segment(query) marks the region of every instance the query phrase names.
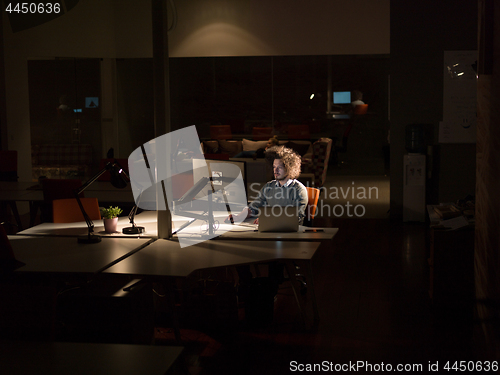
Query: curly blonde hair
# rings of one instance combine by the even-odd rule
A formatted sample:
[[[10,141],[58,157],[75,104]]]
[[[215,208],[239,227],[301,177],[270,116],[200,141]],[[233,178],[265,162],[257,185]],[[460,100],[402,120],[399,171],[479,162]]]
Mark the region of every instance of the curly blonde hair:
[[[290,148],[287,148],[283,146],[274,146],[266,150],[266,160],[272,168],[274,160],[278,159],[282,161],[287,171],[288,177],[291,179],[296,179],[300,176],[301,168],[301,157],[295,151]]]

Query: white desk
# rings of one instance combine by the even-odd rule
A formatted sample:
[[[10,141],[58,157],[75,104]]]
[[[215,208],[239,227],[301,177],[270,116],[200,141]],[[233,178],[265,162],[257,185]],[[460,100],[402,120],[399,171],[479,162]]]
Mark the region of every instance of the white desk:
[[[145,228],[145,232],[140,234],[132,235],[127,235],[122,233],[122,228],[131,226],[128,217],[120,217],[118,223],[117,232],[109,234],[104,231],[103,220],[94,220],[94,234],[104,237],[110,237],[117,238],[121,237],[126,238],[157,238],[157,211],[145,211],[135,216],[134,221],[137,226],[141,226]],[[75,237],[88,234],[88,230],[85,221],[70,223],[43,223],[17,233],[17,235],[44,236],[62,236]]]
[[[260,232],[256,231],[252,228],[244,226],[233,225],[231,230],[213,239],[228,240],[266,240],[289,241],[318,241],[331,240],[338,233],[338,228],[322,228],[316,227],[312,228],[303,226],[300,226],[298,232],[279,233],[271,232]]]
[[[319,322],[319,315],[314,290],[311,264],[311,260],[321,243],[317,242],[287,241],[246,241],[242,240],[230,241],[207,241],[190,246],[182,248],[177,241],[160,239],[152,243],[125,259],[103,271],[109,274],[123,274],[141,277],[187,277],[196,270],[219,267],[261,263],[277,260],[283,260],[290,278],[297,303],[305,324],[306,324],[306,310],[308,302],[300,298],[299,283],[295,278],[295,262],[302,263],[302,268],[306,274],[310,286],[308,299],[312,306],[314,323]]]
[[[80,244],[75,237],[49,237],[12,235],[8,237],[13,249],[14,255],[17,260],[27,264],[19,268],[15,272],[52,273],[98,273],[118,261],[132,254],[147,244],[152,239],[103,238],[101,242],[94,244]]]
[[[122,233],[122,229],[131,226],[128,217],[120,217],[118,223],[117,232],[113,233],[106,233],[104,230],[103,220],[94,220],[94,234],[104,237],[123,238],[157,238],[157,211],[144,211],[134,217],[134,223],[138,226],[145,227],[145,233],[130,235]],[[24,230],[17,233],[17,235],[42,236],[60,236],[75,237],[88,234],[88,230],[85,221],[70,223],[43,223]],[[172,218],[173,222],[173,228],[177,227],[189,220],[187,218],[174,215]]]
[[[205,241],[182,249],[177,241],[159,239],[134,254],[104,271],[106,273],[130,274],[137,276],[152,276],[185,277],[197,270],[218,267],[266,262],[274,260],[310,260],[320,245],[320,242],[291,242],[269,241],[256,242],[242,241]]]
[[[256,231],[258,227],[256,226],[225,224],[224,220],[228,217],[228,213],[224,211],[215,211],[214,218],[218,223],[218,228],[214,233],[219,236],[212,238],[219,240],[267,240],[290,241],[320,241],[331,240],[338,233],[338,228],[325,228],[300,226],[298,232],[279,233],[273,232],[260,232]],[[204,222],[197,220],[181,231],[184,238],[192,237],[195,240],[202,237],[200,227]],[[247,218],[244,223],[249,224],[253,222],[256,218]],[[181,216],[174,216],[174,220],[179,220]],[[176,239],[179,237],[175,234],[172,239]]]

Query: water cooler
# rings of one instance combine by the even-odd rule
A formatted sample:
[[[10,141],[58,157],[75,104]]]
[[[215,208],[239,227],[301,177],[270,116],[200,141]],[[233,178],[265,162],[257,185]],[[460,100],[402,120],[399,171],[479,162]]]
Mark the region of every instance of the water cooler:
[[[406,128],[406,148],[408,152],[404,157],[404,167],[403,176],[404,180],[403,199],[403,221],[407,222],[411,221],[424,222],[426,217],[426,161],[424,135],[424,125],[408,125]]]

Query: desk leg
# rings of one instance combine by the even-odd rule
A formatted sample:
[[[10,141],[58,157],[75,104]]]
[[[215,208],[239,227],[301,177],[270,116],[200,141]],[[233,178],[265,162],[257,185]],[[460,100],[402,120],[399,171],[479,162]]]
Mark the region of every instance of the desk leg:
[[[30,227],[34,226],[35,222],[36,216],[40,207],[40,202],[35,201],[31,201],[29,202],[30,220]]]
[[[307,270],[307,281],[309,285],[309,286],[308,290],[310,294],[313,307],[314,324],[317,325],[319,322],[319,312],[318,308],[315,294],[315,290],[313,280],[312,266],[310,261],[309,260],[305,266]]]
[[[181,343],[180,326],[178,316],[179,316],[176,305],[175,300],[175,288],[176,278],[166,278],[158,279],[152,281],[153,291],[159,298],[157,302],[155,313],[159,313],[164,312],[163,307],[167,308],[167,312],[170,316],[171,322],[173,328],[175,339],[177,343]]]
[[[7,204],[11,209],[15,219],[18,227],[18,231],[20,231],[23,229],[22,224],[22,222],[19,215],[16,203],[15,201],[11,201],[7,202]]]
[[[292,285],[292,289],[298,305],[304,324],[307,328],[307,312],[306,314],[307,302],[301,297],[300,290],[300,283],[296,276],[297,271],[295,265],[297,261],[287,260],[285,263],[289,279]],[[302,264],[301,268],[306,274],[306,278],[308,285],[307,291],[309,295],[312,305],[313,312],[314,326],[317,326],[319,319],[319,313],[316,301],[316,297],[314,291],[311,262],[304,262],[308,264]]]
[[[296,271],[295,266],[293,261],[287,260],[285,264],[288,276],[291,283],[292,288],[304,325],[307,326],[307,322],[305,309],[305,305],[300,295],[300,287],[299,282],[296,277]]]
[[[175,338],[177,343],[181,343],[181,338],[179,321],[178,310],[176,306],[175,299],[175,279],[167,280],[167,291],[168,305],[172,312],[172,321],[174,332]]]

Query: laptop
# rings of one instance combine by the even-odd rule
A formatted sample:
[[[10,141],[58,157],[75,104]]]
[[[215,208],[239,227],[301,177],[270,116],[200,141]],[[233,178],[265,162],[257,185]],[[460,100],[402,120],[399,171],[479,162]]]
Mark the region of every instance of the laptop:
[[[284,207],[280,206],[265,206],[260,208],[259,222],[258,227],[258,232],[297,232],[299,228],[298,221],[298,208],[294,206],[288,206]]]

